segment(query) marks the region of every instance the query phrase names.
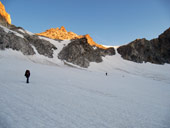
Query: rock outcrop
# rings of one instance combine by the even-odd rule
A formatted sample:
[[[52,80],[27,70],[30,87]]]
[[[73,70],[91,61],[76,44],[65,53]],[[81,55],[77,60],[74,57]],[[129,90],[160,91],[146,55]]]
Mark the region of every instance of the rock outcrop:
[[[140,63],[145,62],[149,62],[153,63],[158,64],[170,63],[170,28],[169,28],[162,34],[157,38],[149,41],[145,39],[138,39],[126,45],[120,46],[117,50],[120,55],[121,53],[122,58],[124,58],[124,59]]]
[[[25,55],[34,55],[35,53],[34,49],[41,55],[48,56],[46,57],[52,58],[53,56],[53,50],[58,49],[55,46],[48,41],[41,39],[38,36],[34,35],[30,35],[26,33],[20,33],[20,34],[14,31],[8,29],[1,26],[0,29],[0,50],[8,49],[9,48],[15,50],[20,51]],[[15,30],[17,31],[18,28],[16,26]]]
[[[4,26],[7,26],[11,24],[11,20],[10,16],[6,11],[4,6],[1,2],[0,0],[0,24]]]
[[[95,46],[103,49],[107,49],[107,48],[94,42],[92,38],[91,38],[89,34],[83,35],[77,35],[76,33],[72,32],[67,32],[67,31],[63,25],[61,28],[52,28],[48,30],[45,30],[47,31],[41,33],[37,33],[37,35],[44,36],[52,39],[63,40],[68,40],[77,39],[86,38],[88,43],[92,46]]]
[[[0,27],[0,49],[3,50],[10,48],[14,50],[20,51],[25,55],[31,55],[35,54],[35,53],[32,47],[30,46],[28,41],[27,41],[23,38],[16,35],[14,34],[16,33],[10,32],[12,31],[7,32],[6,33],[2,27]]]
[[[97,47],[91,46],[88,42],[87,38],[83,38],[79,39],[76,39],[74,40],[65,47],[63,49],[58,55],[58,58],[74,64],[76,65],[80,65],[78,66],[86,68],[89,66],[90,62],[98,62],[96,63],[102,62],[102,57],[106,56],[107,55],[115,55],[115,51],[114,48],[102,49]]]

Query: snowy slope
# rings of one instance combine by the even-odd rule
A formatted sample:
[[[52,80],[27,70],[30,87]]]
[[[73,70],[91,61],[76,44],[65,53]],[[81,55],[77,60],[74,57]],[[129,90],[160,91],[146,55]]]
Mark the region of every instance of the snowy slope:
[[[70,40],[58,41],[43,37],[41,37],[39,36],[40,39],[43,39],[48,41],[53,44],[53,45],[57,47],[57,50],[54,50],[53,57],[54,58],[49,58],[45,56],[39,54],[36,50],[36,48],[34,48],[34,50],[36,53],[36,55],[32,56],[28,56],[29,59],[37,63],[39,63],[53,65],[63,66],[64,65],[64,61],[60,61],[62,60],[58,59],[58,55],[63,48],[63,47],[68,45],[71,41]],[[73,66],[77,67],[76,65]]]
[[[170,128],[170,82],[169,75],[170,65],[137,64],[132,62],[122,60],[118,55],[111,57],[106,57],[103,63],[99,64],[92,63],[89,69],[85,69],[81,70],[76,68],[71,68],[67,66],[60,66],[43,63],[36,63],[20,53],[10,50],[3,51],[0,51],[0,122],[0,128],[134,128]],[[25,83],[24,73],[26,69],[30,69],[31,73],[30,84]],[[108,76],[105,76],[105,71],[108,71]]]
[[[90,66],[87,70],[76,66],[72,67],[65,65],[57,56],[63,47],[71,42],[67,40],[60,42],[43,37],[39,37],[49,41],[58,48],[54,52],[54,58],[51,59],[47,57],[40,55],[36,51],[36,55],[30,56],[25,56],[21,53],[9,49],[4,51],[0,51],[0,128],[170,128],[170,122],[170,64],[160,65],[156,65],[148,63],[139,64],[124,60],[117,54],[113,56],[107,56],[104,58],[102,63],[90,63]],[[29,69],[31,72],[30,84],[25,84],[26,80],[24,76],[25,69]],[[108,76],[104,75],[107,71]]]

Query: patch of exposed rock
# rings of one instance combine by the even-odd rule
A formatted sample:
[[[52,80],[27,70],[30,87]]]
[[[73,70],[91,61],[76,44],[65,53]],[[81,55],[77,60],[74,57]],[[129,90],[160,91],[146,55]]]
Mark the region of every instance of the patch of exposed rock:
[[[157,38],[149,41],[145,39],[138,39],[126,45],[120,46],[117,50],[118,52],[124,59],[140,63],[145,62],[149,62],[153,63],[158,64],[170,63],[170,28],[169,28],[162,34]]]
[[[34,50],[33,49],[27,40],[18,36],[16,36],[13,32],[9,31],[8,33],[5,32],[3,28],[0,27],[0,49],[2,50],[10,48],[11,49],[15,50],[20,51],[25,55],[31,55],[35,54]]]
[[[34,35],[32,36],[27,35],[23,36],[28,40],[28,42],[34,46],[39,54],[42,55],[46,56],[50,58],[53,58],[53,50],[54,50],[58,49],[52,44],[50,42],[39,38],[38,36]]]
[[[35,53],[34,48],[35,48],[37,52],[41,55],[48,56],[46,57],[52,58],[53,56],[53,50],[58,49],[55,46],[48,41],[41,39],[38,36],[34,35],[30,35],[26,33],[20,33],[14,32],[17,31],[17,26],[14,31],[8,29],[5,31],[3,27],[0,27],[0,49],[2,50],[10,48],[11,49],[15,50],[20,51],[25,55],[34,55]],[[13,28],[15,27],[13,24]]]
[[[78,66],[86,68],[90,65],[90,62],[98,62],[96,63],[102,62],[102,57],[106,56],[107,55],[115,55],[115,51],[114,48],[103,49],[96,47],[91,46],[87,41],[87,39],[85,38],[80,38],[82,39],[78,39],[74,40],[62,49],[62,51],[58,54],[58,58],[74,64],[76,65],[80,65]]]

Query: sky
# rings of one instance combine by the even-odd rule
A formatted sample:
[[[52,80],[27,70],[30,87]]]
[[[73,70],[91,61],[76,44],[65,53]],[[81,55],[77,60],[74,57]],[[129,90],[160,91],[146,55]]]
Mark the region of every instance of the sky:
[[[25,29],[34,33],[38,33],[43,32],[48,29],[53,28],[64,26],[67,31],[71,31],[79,35],[91,34],[90,35],[96,43],[115,46],[120,45],[126,44],[136,39],[145,38],[149,40],[157,37],[167,29],[170,27],[170,0],[0,0],[5,6],[6,10],[11,16],[12,24],[22,27]]]

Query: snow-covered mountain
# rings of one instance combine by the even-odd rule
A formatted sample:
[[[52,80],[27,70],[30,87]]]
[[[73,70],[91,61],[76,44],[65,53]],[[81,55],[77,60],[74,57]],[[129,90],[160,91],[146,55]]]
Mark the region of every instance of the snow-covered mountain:
[[[20,51],[25,55],[41,55],[47,58],[47,59],[51,59],[52,61],[56,58],[62,60],[60,61],[65,61],[65,63],[71,63],[77,65],[81,67],[85,67],[85,68],[89,67],[91,61],[92,62],[98,62],[96,63],[102,62],[102,57],[106,56],[107,55],[114,55],[115,51],[113,47],[112,47],[105,49],[100,48],[95,46],[91,46],[86,38],[77,39],[73,40],[55,40],[44,37],[38,36],[27,31],[20,27],[15,27],[14,25],[9,29],[3,26],[0,26],[0,42],[2,42],[0,45],[0,49],[2,50],[7,49],[11,49],[15,50]],[[57,60],[56,63],[58,62]]]
[[[78,35],[72,32],[68,32],[64,27],[54,29],[54,28],[48,30],[44,32],[37,34],[33,34],[27,31],[20,27],[16,27],[16,26],[11,24],[10,16],[5,10],[5,8],[1,2],[0,5],[0,16],[1,14],[0,21],[0,50],[9,49],[20,51],[25,55],[32,55],[39,54],[45,57],[52,58],[52,59],[57,58],[65,63],[71,63],[77,65],[81,67],[88,68],[91,62],[101,63],[103,61],[102,57],[115,55],[115,49],[112,47],[107,48],[107,47],[98,44],[94,42],[90,35]],[[170,63],[170,29],[168,29],[156,39],[149,41],[145,39],[138,39],[126,45],[118,47],[118,53],[121,54],[122,58],[132,61],[140,63],[145,62],[149,62],[159,64]],[[70,43],[64,43],[65,41]],[[50,40],[50,38],[53,39],[54,40]]]
[[[114,55],[115,51],[113,47],[107,48],[94,42],[93,40],[88,34],[84,36],[80,35],[80,36],[72,32],[67,32],[65,28],[64,27],[53,29],[48,30],[45,32],[38,34],[33,34],[27,31],[20,27],[16,27],[16,26],[11,24],[11,21],[10,16],[5,10],[4,6],[0,3],[0,15],[1,15],[0,20],[0,50],[9,49],[20,51],[25,55],[32,55],[39,54],[45,57],[52,58],[52,59],[57,58],[63,61],[66,61],[63,63],[71,63],[78,66],[86,68],[90,66],[90,62],[98,62],[96,63],[102,62],[102,57],[106,56],[107,55]],[[49,40],[49,38],[51,38],[54,40]],[[66,39],[68,41],[62,41]],[[70,42],[65,44],[64,42]]]

